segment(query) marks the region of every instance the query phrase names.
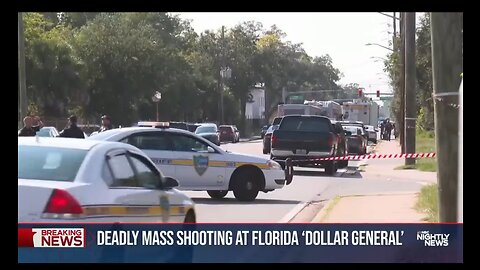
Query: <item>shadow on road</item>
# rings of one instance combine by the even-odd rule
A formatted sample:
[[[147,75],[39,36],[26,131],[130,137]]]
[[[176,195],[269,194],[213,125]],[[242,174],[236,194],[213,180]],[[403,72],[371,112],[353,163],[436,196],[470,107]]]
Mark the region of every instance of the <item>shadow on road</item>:
[[[347,170],[347,172],[338,172],[334,174],[336,175],[329,175],[324,171],[313,171],[302,169],[303,170],[295,169],[294,171],[294,175],[297,176],[315,176],[335,178],[362,178],[362,176],[359,171],[351,169]]]
[[[213,199],[209,198],[192,198],[194,197],[190,198],[197,204],[209,204],[213,205],[220,204],[246,205],[265,204],[291,204],[295,205],[301,203],[301,201],[295,200],[289,200],[267,199],[256,199],[255,201],[251,202],[241,202],[234,198]]]

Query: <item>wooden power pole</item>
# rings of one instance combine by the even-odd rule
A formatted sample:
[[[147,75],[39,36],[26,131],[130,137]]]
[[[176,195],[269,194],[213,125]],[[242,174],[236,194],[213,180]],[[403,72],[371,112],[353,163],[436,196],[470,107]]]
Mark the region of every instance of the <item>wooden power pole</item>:
[[[404,26],[405,18],[405,12],[400,12],[400,84],[399,82],[400,87],[399,91],[400,99],[400,119],[398,119],[400,131],[400,136],[401,154],[405,153],[404,137],[405,137],[404,131],[405,131],[404,125],[405,111],[405,107],[404,109],[405,103],[405,24]]]
[[[434,13],[431,13],[431,35],[434,106],[435,121],[436,155],[438,164],[437,169],[437,176],[439,188],[439,222],[457,222],[458,170],[458,119],[459,115],[458,108],[458,92],[461,81],[461,74],[463,71],[463,13]]]
[[[415,153],[416,113],[416,58],[415,53],[416,49],[415,42],[416,35],[415,20],[415,12],[407,12],[404,17],[405,19],[405,114],[404,127],[405,131],[404,134],[404,145],[406,154],[411,154]],[[415,158],[405,158],[405,165],[415,165]]]

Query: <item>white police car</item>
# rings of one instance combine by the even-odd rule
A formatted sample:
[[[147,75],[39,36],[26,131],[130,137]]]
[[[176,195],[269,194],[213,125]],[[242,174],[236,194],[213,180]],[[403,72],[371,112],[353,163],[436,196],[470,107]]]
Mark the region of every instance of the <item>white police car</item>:
[[[141,150],[125,143],[59,138],[18,137],[18,222],[146,222],[195,222],[195,211],[194,204],[190,198],[173,188],[179,184],[175,179],[164,176]]]
[[[193,133],[178,129],[168,128],[168,123],[158,123],[149,127],[132,127],[109,130],[87,138],[91,140],[100,140],[124,142],[131,144],[144,151],[157,165],[165,175],[173,177],[179,181],[179,189],[188,190],[207,191],[211,198],[217,199],[225,197],[231,189],[239,201],[251,201],[255,199],[260,191],[267,192],[282,188],[292,181],[293,171],[292,166],[286,166],[285,172],[279,163],[262,157],[228,152],[224,150],[207,140]]]

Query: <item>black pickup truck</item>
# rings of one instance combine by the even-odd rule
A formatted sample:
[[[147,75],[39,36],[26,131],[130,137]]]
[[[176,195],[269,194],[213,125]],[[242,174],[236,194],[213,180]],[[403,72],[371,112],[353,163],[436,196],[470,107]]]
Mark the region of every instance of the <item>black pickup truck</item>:
[[[292,115],[288,116],[284,116],[278,129],[273,132],[271,140],[271,159],[279,161],[285,160],[290,157],[294,165],[308,167],[324,167],[327,174],[332,175],[336,172],[337,168],[347,167],[348,162],[328,161],[312,161],[311,159],[342,156],[346,155],[345,150],[339,147],[339,135],[330,121],[327,117],[320,116],[300,115]]]

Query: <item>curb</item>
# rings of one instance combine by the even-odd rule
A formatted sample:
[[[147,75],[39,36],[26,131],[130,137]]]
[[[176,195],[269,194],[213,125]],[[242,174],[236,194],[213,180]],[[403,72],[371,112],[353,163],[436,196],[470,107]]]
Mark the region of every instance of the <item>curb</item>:
[[[335,200],[334,199],[336,198],[331,198],[325,205],[314,217],[310,222],[311,223],[321,223],[321,220],[326,217],[327,213],[327,209],[330,209],[331,205],[333,204]],[[344,196],[339,196],[339,198],[337,202],[341,200]]]

